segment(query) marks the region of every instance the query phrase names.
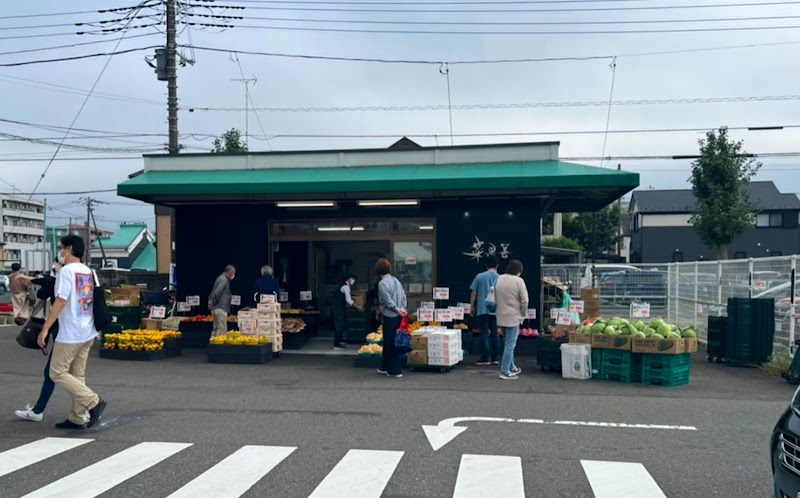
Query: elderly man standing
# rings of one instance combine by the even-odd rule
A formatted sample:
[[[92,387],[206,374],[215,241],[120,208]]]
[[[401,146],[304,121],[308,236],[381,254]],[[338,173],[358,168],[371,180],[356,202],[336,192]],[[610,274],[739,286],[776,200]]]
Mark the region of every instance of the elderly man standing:
[[[9,290],[12,294],[13,318],[18,325],[21,325],[30,318],[30,310],[28,296],[31,284],[26,280],[16,278],[20,274],[21,266],[19,263],[13,263],[11,268],[13,272],[9,277]]]
[[[227,265],[225,270],[216,280],[212,291],[209,297],[208,305],[214,320],[214,325],[212,333],[212,337],[220,335],[225,335],[227,331],[228,316],[230,312],[232,296],[230,286],[230,281],[234,279],[236,275],[236,268],[232,265]]]
[[[278,281],[274,277],[272,266],[266,265],[261,268],[261,277],[254,282],[252,290],[254,303],[257,305],[260,301],[260,296],[264,294],[271,294],[275,295],[277,301],[280,295],[280,287]]]

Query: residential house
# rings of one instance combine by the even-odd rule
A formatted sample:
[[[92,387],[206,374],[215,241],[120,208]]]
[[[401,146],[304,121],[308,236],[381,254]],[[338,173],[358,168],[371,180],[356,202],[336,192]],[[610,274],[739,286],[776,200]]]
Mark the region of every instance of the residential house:
[[[97,267],[135,270],[156,271],[156,256],[155,237],[144,223],[129,223],[120,225],[118,230],[113,235],[106,237],[99,237],[91,247],[91,263]]]
[[[637,190],[633,192],[629,211],[631,222],[631,263],[655,263],[712,260],[716,258],[714,251],[703,244],[691,224],[690,220],[696,201],[691,189],[679,190]],[[750,198],[759,209],[754,226],[728,246],[728,259],[737,259],[787,255],[800,253],[800,199],[794,194],[781,193],[772,181],[750,182],[747,190]]]

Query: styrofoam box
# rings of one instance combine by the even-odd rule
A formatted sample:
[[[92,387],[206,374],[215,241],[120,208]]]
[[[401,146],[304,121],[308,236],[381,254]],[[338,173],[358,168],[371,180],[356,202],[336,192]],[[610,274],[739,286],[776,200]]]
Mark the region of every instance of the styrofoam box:
[[[257,305],[257,310],[259,313],[268,312],[280,313],[281,309],[280,304],[276,303],[261,303]]]
[[[451,331],[447,330],[449,331],[436,332],[429,334],[429,343],[450,343],[461,342],[461,334],[455,331]]]
[[[458,351],[462,349],[460,342],[444,343],[433,343],[429,341],[428,344],[428,351]]]
[[[457,358],[453,357],[454,358],[431,358],[429,357],[428,361],[428,365],[435,366],[455,366],[458,362]]]
[[[442,358],[453,359],[458,360],[459,350],[428,350],[428,359],[437,358]]]
[[[256,320],[257,318],[257,312],[254,310],[247,310],[245,311],[239,311],[237,316],[238,318],[239,323],[240,322],[244,320]]]

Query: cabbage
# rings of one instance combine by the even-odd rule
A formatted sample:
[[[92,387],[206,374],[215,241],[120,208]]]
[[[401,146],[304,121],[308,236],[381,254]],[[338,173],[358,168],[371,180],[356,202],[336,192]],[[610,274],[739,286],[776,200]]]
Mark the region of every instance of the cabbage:
[[[612,326],[609,326],[605,328],[602,333],[604,334],[611,335],[618,335],[618,333],[616,329]]]

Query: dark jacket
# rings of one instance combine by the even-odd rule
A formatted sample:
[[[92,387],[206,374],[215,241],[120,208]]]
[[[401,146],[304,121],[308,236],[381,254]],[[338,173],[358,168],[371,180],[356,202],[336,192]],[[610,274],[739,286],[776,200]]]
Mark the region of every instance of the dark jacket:
[[[259,278],[254,282],[252,291],[254,303],[259,304],[261,294],[274,294],[277,298],[280,294],[280,289],[278,281],[273,276],[265,275]]]
[[[52,306],[56,299],[55,292],[56,277],[46,276],[43,277],[37,278],[31,281],[32,284],[40,287],[37,293],[37,298],[40,300],[49,300]],[[50,330],[52,337],[56,336],[58,332],[58,323],[57,319]]]

